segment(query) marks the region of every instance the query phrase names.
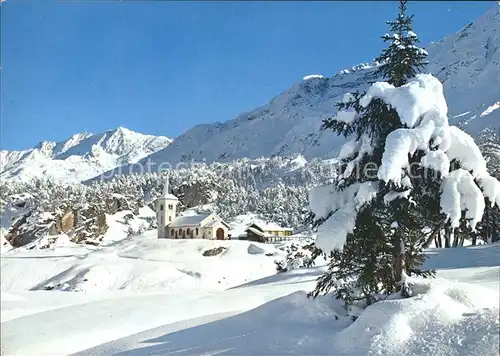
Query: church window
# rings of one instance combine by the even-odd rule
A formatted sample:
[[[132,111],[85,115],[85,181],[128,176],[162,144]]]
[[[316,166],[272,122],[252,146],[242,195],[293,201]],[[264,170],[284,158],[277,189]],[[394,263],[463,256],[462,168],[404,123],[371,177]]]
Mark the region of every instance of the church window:
[[[172,216],[169,216],[169,222],[173,221],[172,220]]]
[[[191,231],[190,228],[187,228],[187,235],[190,235]]]
[[[163,211],[163,204],[160,204],[160,210]]]
[[[199,233],[199,229],[197,227],[196,229],[196,235],[200,234]]]

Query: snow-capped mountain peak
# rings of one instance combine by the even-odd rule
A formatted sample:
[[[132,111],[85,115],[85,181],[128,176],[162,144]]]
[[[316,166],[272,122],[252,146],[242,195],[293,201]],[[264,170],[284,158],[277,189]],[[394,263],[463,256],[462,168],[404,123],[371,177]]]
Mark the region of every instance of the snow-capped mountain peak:
[[[68,139],[60,142],[44,141],[34,148],[22,151],[0,151],[0,176],[4,179],[28,179],[42,176],[73,181],[79,181],[86,180],[122,165],[134,163],[148,155],[164,148],[173,141],[168,137],[147,135],[139,133],[123,127],[118,127],[117,129],[95,134],[86,132],[73,135]]]

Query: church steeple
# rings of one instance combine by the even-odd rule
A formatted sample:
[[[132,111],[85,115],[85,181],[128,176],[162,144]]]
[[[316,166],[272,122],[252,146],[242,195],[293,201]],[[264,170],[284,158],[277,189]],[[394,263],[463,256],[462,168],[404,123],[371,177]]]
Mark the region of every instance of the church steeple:
[[[169,178],[167,175],[167,177],[164,184],[163,192],[163,196],[166,198],[169,193]]]
[[[168,236],[166,228],[177,216],[177,206],[179,202],[178,198],[170,192],[169,181],[168,176],[165,181],[162,194],[157,200],[156,206],[157,214],[158,238],[165,238]]]

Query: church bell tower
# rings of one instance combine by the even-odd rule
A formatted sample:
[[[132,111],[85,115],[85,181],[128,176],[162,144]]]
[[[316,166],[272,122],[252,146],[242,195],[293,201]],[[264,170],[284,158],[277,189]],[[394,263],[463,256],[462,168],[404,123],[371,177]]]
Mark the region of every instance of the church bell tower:
[[[168,236],[166,227],[173,221],[174,221],[177,215],[177,205],[180,203],[177,197],[169,192],[169,179],[167,178],[164,186],[162,195],[158,198],[156,202],[157,222],[158,227],[157,238],[167,238]]]

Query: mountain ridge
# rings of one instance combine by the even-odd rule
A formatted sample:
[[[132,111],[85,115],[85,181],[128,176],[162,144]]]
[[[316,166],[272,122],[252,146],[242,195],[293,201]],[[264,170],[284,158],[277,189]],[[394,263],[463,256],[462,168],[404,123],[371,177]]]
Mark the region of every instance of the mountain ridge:
[[[119,127],[116,129],[94,134],[86,132],[74,134],[69,138],[60,142],[48,141],[43,141],[37,146],[28,150],[16,151],[0,150],[0,178],[5,179],[28,179],[45,175],[51,178],[77,182],[88,179],[121,165],[135,163],[139,160],[167,146],[173,141],[167,137],[141,134],[123,127]]]

